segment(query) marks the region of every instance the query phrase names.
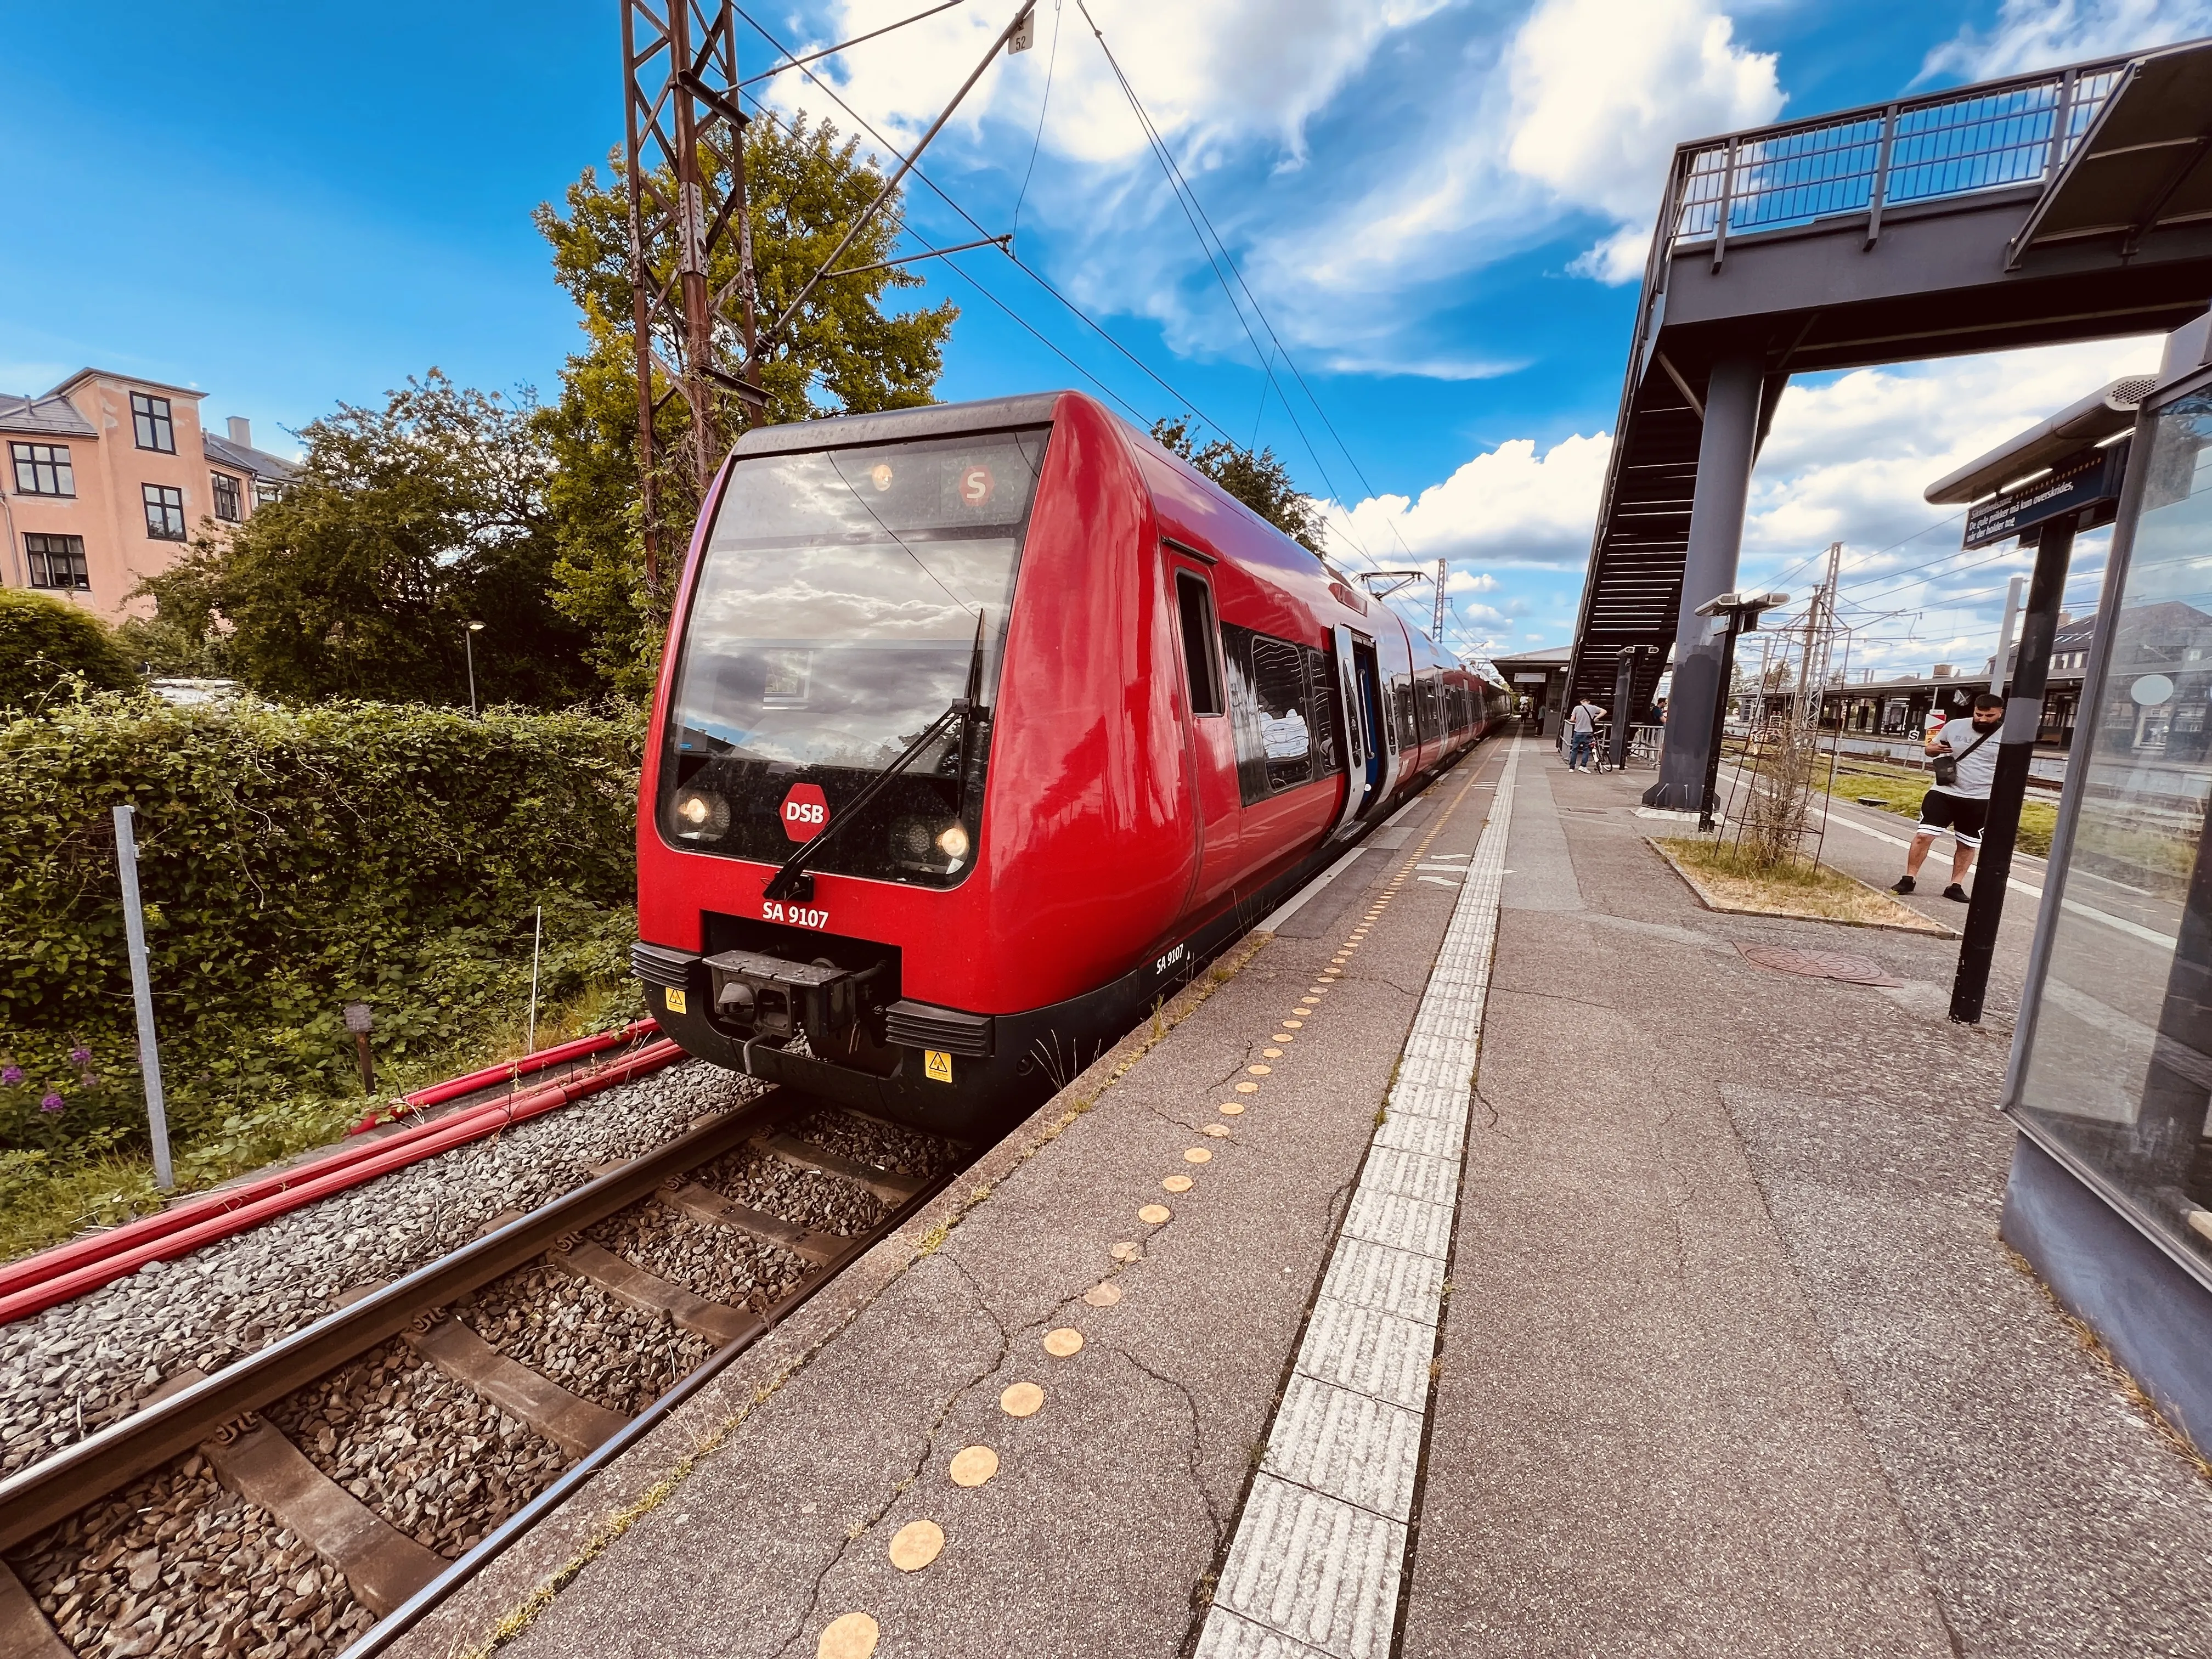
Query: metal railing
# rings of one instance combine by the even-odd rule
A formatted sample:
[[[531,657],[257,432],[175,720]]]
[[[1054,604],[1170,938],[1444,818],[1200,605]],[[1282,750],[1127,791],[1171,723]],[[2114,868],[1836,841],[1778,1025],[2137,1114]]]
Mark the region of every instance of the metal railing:
[[[2065,161],[2119,80],[2129,60],[2117,59],[1740,133],[1678,154],[1674,244],[1713,241],[1717,261],[1729,234],[1801,226],[1838,216],[1867,214],[1869,241],[1878,236],[1883,209],[2046,179]]]

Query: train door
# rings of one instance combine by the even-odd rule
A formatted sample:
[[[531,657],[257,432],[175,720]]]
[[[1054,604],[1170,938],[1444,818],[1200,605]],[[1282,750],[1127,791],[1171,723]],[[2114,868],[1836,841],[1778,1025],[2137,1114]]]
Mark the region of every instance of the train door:
[[[1200,865],[1193,903],[1203,904],[1233,884],[1237,873],[1242,805],[1214,595],[1209,574],[1200,560],[1177,547],[1169,549],[1168,574],[1173,586],[1194,761],[1194,806],[1200,825]]]
[[[1372,799],[1381,777],[1377,725],[1372,717],[1356,653],[1364,645],[1371,657],[1372,645],[1340,623],[1332,629],[1332,665],[1336,676],[1340,750],[1346,777],[1346,789],[1335,828],[1340,833],[1355,822]]]
[[[1355,638],[1352,653],[1359,706],[1369,732],[1366,787],[1356,813],[1364,819],[1389,798],[1396,784],[1400,769],[1397,735],[1387,714],[1383,680],[1375,645],[1371,641]]]

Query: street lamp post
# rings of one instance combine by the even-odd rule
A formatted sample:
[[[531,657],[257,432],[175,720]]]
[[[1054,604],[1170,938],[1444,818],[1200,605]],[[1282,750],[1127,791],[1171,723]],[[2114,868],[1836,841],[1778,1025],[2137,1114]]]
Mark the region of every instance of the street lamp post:
[[[1723,641],[1705,771],[1699,808],[1699,830],[1710,833],[1715,827],[1715,812],[1717,803],[1717,782],[1727,709],[1729,702],[1735,642],[1741,633],[1755,629],[1760,612],[1786,604],[1788,596],[1782,592],[1747,593],[1730,592],[1721,594],[1695,608],[1695,614],[1713,618],[1714,635]]]
[[[478,620],[471,620],[466,623],[464,636],[467,665],[470,705],[472,717],[477,715],[478,710],[473,669],[473,635],[484,628],[484,623]]]

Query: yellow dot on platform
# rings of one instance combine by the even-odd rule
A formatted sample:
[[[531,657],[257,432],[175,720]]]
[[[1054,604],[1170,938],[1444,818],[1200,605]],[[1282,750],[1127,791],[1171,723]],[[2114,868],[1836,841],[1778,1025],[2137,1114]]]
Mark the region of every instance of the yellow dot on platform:
[[[1218,1109],[1222,1115],[1231,1116],[1242,1115],[1247,1109],[1243,1103],[1232,1102],[1221,1104]]]
[[[1109,1247],[1109,1255],[1115,1261],[1125,1263],[1131,1263],[1142,1259],[1144,1253],[1141,1244],[1134,1241],[1121,1241]]]
[[[1279,1043],[1286,1043],[1293,1042],[1295,1038],[1287,1031],[1279,1031],[1271,1034],[1271,1041]]]
[[[1265,1064],[1255,1063],[1247,1067],[1248,1073],[1255,1076],[1271,1075],[1272,1068]]]
[[[1292,1018],[1284,1022],[1286,1027],[1293,1030],[1302,1030],[1304,1026],[1304,1018]]]
[[[1226,1126],[1215,1123],[1206,1125],[1201,1129],[1200,1133],[1211,1138],[1219,1139],[1227,1137],[1230,1132]]]
[[[1249,1094],[1257,1092],[1260,1085],[1255,1082],[1244,1081],[1235,1085],[1237,1092]]]
[[[865,1613],[854,1612],[840,1616],[823,1629],[817,1642],[817,1659],[870,1659],[876,1650],[880,1630],[875,1619]]]
[[[902,1572],[914,1572],[927,1567],[942,1553],[945,1536],[938,1523],[927,1520],[918,1520],[901,1528],[890,1540],[888,1553],[892,1565]]]
[[[1103,1282],[1091,1287],[1085,1292],[1083,1299],[1087,1304],[1095,1307],[1109,1307],[1117,1304],[1122,1298],[1123,1292],[1118,1285],[1109,1282]]]
[[[1139,1219],[1146,1224],[1155,1226],[1163,1224],[1171,1218],[1172,1212],[1164,1205],[1151,1204],[1142,1207],[1138,1213]]]
[[[1282,1053],[1281,1049],[1272,1047],[1263,1050],[1263,1054],[1270,1059],[1281,1057]],[[1285,1036],[1283,1041],[1290,1041]]]
[[[1026,1418],[1035,1414],[1042,1407],[1044,1396],[1042,1389],[1035,1383],[1024,1382],[1012,1384],[1002,1392],[1000,1401],[1002,1410],[1008,1415],[1018,1418]]]
[[[1085,1341],[1082,1333],[1072,1328],[1059,1328],[1049,1332],[1043,1337],[1042,1345],[1048,1353],[1060,1358],[1070,1357],[1081,1350]]]
[[[1322,988],[1317,987],[1314,988],[1315,994],[1306,995],[1301,998],[1301,1005],[1310,1006],[1317,1004],[1320,999],[1318,994]]]
[[[1212,1156],[1212,1150],[1202,1147],[1193,1147],[1186,1150],[1183,1156],[1186,1162],[1194,1164],[1201,1164],[1210,1161]]]
[[[965,1488],[978,1487],[991,1480],[1000,1469],[1000,1459],[996,1451],[988,1446],[973,1445],[963,1449],[951,1459],[948,1473],[954,1485]]]
[[[1164,1189],[1171,1193],[1179,1194],[1189,1191],[1194,1184],[1192,1178],[1187,1175],[1176,1174],[1164,1178],[1161,1183]]]

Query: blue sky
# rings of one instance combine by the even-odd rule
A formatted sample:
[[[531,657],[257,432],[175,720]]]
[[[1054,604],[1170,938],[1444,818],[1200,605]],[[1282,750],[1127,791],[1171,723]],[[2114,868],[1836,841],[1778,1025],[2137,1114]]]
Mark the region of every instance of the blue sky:
[[[1746,0],[1090,0],[1090,9],[1267,314],[1256,355],[1163,179],[1075,0],[1042,0],[1037,50],[994,66],[924,169],[992,233],[1020,222],[1019,252],[1219,428],[1277,449],[1308,491],[1337,503],[1347,562],[1451,559],[1459,641],[1501,652],[1568,641],[1651,210],[1671,144],[1709,131],[2212,32],[2212,0],[1863,0],[1850,6]],[[620,139],[617,8],[609,0],[361,8],[139,3],[77,8],[0,1],[0,148],[13,159],[11,234],[0,245],[0,391],[37,391],[88,362],[204,388],[209,416],[248,415],[266,444],[342,400],[365,401],[434,363],[468,384],[551,387],[576,334],[528,215]],[[1839,538],[1867,605],[1854,668],[1987,655],[2006,565],[1939,562],[1957,533],[1917,499],[1929,478],[2104,380],[2155,358],[2151,343],[2118,343],[1799,382],[1786,397],[1755,482],[1745,569],[1802,588],[1802,559]],[[920,131],[1011,12],[1012,0],[971,1],[852,54],[824,78],[896,141]],[[955,275],[921,266],[962,307],[939,392],[951,399],[1070,383],[1097,389]],[[997,254],[959,263],[1145,418],[1177,411],[1176,402]],[[823,45],[920,9],[921,0],[812,0],[746,9],[787,45]],[[913,191],[913,223],[940,246],[977,234],[925,190]],[[1260,368],[1278,337],[1317,397],[1340,447],[1276,358],[1297,423]],[[773,99],[851,125],[817,84],[784,75]],[[745,32],[750,69],[774,61],[764,38]]]

